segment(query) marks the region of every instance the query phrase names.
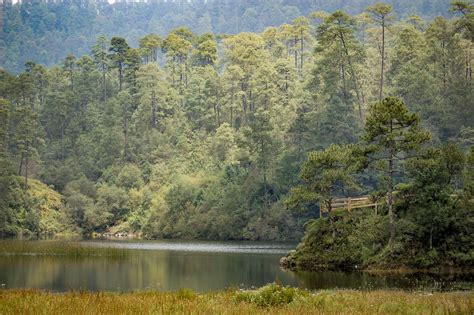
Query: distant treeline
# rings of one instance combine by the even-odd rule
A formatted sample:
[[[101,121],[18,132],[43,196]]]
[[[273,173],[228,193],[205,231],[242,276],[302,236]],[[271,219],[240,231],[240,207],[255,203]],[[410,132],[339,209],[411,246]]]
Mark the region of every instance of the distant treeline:
[[[25,62],[29,60],[49,66],[57,63],[69,53],[80,56],[88,53],[99,35],[111,36],[119,34],[133,45],[138,43],[139,38],[149,33],[154,33],[164,36],[172,29],[186,25],[196,34],[210,32],[215,34],[249,32],[261,32],[267,27],[289,23],[298,16],[307,15],[315,11],[327,11],[344,10],[351,14],[358,14],[364,11],[367,6],[377,1],[371,0],[339,0],[335,1],[315,0],[284,1],[266,0],[253,1],[249,0],[179,1],[158,1],[154,0],[147,3],[121,3],[110,4],[105,1],[25,1],[12,5],[5,1],[1,7],[2,23],[0,37],[0,66],[9,71],[18,72],[23,71]],[[414,14],[428,20],[438,15],[447,16],[450,0],[401,0],[388,2],[393,6],[397,19],[403,19]]]

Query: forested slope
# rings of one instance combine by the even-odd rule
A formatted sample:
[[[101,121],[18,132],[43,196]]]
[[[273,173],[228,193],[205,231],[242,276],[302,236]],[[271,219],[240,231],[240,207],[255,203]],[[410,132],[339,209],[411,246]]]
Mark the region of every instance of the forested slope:
[[[300,169],[309,151],[326,149],[332,144],[353,144],[361,142],[370,107],[390,95],[402,98],[408,109],[421,117],[421,126],[430,133],[429,146],[436,147],[449,141],[464,158],[474,139],[474,114],[472,80],[473,36],[472,6],[455,6],[450,19],[439,17],[429,21],[414,17],[396,21],[389,5],[371,7],[362,15],[350,15],[341,11],[330,13],[317,12],[259,33],[244,32],[234,35],[195,34],[186,28],[176,28],[165,36],[150,34],[139,39],[139,46],[130,45],[123,37],[98,37],[89,54],[82,56],[69,55],[54,67],[29,62],[19,75],[0,70],[0,154],[1,172],[0,228],[5,234],[20,231],[41,232],[36,224],[25,225],[18,214],[37,211],[29,202],[15,202],[14,175],[39,179],[62,194],[65,214],[72,229],[86,233],[111,230],[141,233],[147,237],[171,237],[217,239],[292,239],[302,237],[303,223],[319,214],[315,202],[297,211],[290,210],[285,202],[291,187],[301,184]],[[338,195],[360,195],[388,189],[374,170],[359,175],[358,188],[346,187]],[[394,185],[414,178],[400,172],[394,179]],[[454,190],[463,188],[464,182],[460,180],[446,184]]]
[[[247,0],[179,1],[150,1],[150,3],[121,3],[109,4],[104,1],[58,1],[46,3],[46,1],[24,1],[20,4],[12,5],[0,5],[0,14],[3,18],[0,29],[0,66],[7,70],[17,72],[24,70],[23,64],[29,60],[48,66],[56,64],[69,53],[79,56],[88,54],[97,37],[103,35],[108,37],[120,35],[133,45],[137,45],[140,38],[152,32],[164,36],[175,28],[183,26],[189,27],[196,35],[208,32],[216,34],[250,32],[260,32],[269,26],[277,26],[284,23],[289,23],[298,16],[307,15],[315,11],[326,11],[345,10],[352,14],[362,13],[367,6],[377,1],[373,0],[328,1],[324,0],[267,0],[251,1]],[[395,0],[390,1],[398,18],[402,19],[414,14],[426,18],[433,18],[439,15],[447,17],[450,0]]]

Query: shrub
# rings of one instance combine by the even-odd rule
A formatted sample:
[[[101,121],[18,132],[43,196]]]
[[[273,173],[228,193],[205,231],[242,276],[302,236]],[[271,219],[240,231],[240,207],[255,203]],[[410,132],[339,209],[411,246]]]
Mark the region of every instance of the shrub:
[[[197,296],[197,295],[193,290],[185,288],[181,288],[181,289],[177,291],[177,295],[178,299],[185,300],[194,300]]]
[[[243,291],[236,293],[235,300],[237,302],[243,302],[255,304],[259,306],[264,307],[283,305],[289,304],[299,296],[307,296],[309,292],[296,288],[280,286],[280,285],[274,283],[265,286],[257,290],[247,291]]]

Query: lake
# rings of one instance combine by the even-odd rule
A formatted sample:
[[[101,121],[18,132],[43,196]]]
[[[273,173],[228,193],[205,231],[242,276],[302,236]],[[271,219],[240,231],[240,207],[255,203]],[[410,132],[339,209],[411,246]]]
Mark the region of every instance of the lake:
[[[183,288],[189,288],[201,292],[225,289],[233,287],[245,288],[258,287],[273,282],[310,289],[329,289],[336,288],[359,289],[408,289],[431,288],[438,290],[455,289],[473,289],[473,276],[395,275],[376,276],[360,272],[293,272],[284,270],[279,267],[279,259],[295,247],[295,244],[288,244],[261,242],[215,242],[193,241],[109,241],[80,241],[81,245],[97,247],[114,247],[128,252],[121,258],[100,256],[75,257],[28,254],[15,255],[0,253],[0,283],[3,288],[36,288],[57,291],[80,290],[130,291],[137,290],[158,290],[173,291]]]

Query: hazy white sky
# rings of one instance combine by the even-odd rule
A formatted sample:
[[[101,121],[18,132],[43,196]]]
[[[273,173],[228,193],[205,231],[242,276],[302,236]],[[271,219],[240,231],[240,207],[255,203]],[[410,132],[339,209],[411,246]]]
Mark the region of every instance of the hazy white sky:
[[[13,4],[17,3],[18,2],[22,0],[12,0]],[[108,0],[109,3],[113,3],[117,1],[115,0]],[[134,1],[138,2],[140,0],[127,0],[130,1]],[[168,0],[169,2],[173,2],[175,0]],[[1,4],[1,0],[0,2]]]
[[[22,0],[12,0],[13,5],[14,4]],[[108,0],[109,3],[113,3],[116,1],[114,0]]]

